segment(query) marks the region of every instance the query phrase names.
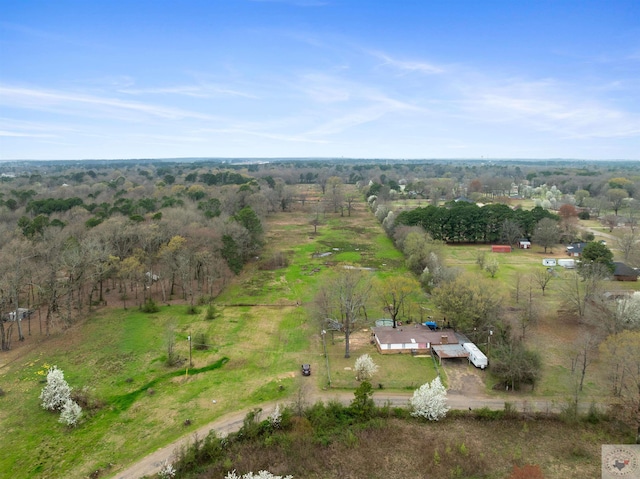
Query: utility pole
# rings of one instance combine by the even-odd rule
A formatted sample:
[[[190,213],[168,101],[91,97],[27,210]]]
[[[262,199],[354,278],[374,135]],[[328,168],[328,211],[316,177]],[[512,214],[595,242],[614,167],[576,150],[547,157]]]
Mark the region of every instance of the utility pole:
[[[331,381],[329,364],[329,360],[326,347],[326,330],[323,329],[321,333],[323,342],[324,354],[326,362],[327,371],[328,379],[328,386],[331,387]]]

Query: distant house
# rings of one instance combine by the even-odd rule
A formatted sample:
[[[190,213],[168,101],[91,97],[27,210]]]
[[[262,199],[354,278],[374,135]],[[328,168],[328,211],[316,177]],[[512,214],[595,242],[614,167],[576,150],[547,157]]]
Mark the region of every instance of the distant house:
[[[569,244],[566,248],[566,251],[569,256],[577,257],[581,257],[584,247],[588,244],[585,242],[579,242],[577,243],[573,243]]]
[[[416,323],[417,324],[399,326],[395,328],[388,326],[372,327],[372,333],[373,339],[378,350],[382,354],[396,354],[400,353],[423,354],[430,354],[433,347],[439,345],[458,344],[458,340],[455,334],[452,330],[445,330],[433,331],[429,327]]]
[[[24,308],[18,308],[18,310],[10,312],[3,318],[6,321],[16,321],[16,319],[19,321],[30,318],[33,312],[34,311]]]
[[[521,239],[519,240],[518,241],[518,247],[521,249],[530,249],[531,247],[531,243],[529,240],[525,239]]]
[[[492,245],[492,252],[497,253],[510,253],[511,251],[511,246],[509,245]]]
[[[632,268],[621,262],[614,262],[615,269],[613,274],[615,281],[637,281],[638,277],[638,272]]]

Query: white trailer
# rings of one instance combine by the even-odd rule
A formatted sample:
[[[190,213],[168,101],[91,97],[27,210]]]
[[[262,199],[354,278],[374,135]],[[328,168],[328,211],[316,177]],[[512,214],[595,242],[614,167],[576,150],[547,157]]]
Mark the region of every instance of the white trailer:
[[[556,259],[550,258],[548,259],[543,259],[542,262],[543,265],[549,267],[557,266]]]
[[[576,263],[575,259],[558,259],[558,262],[557,260],[558,265],[567,269],[573,269],[576,267]]]
[[[468,342],[463,343],[463,347],[469,354],[469,362],[475,366],[481,369],[485,369],[488,365],[488,358],[480,350],[475,344]]]

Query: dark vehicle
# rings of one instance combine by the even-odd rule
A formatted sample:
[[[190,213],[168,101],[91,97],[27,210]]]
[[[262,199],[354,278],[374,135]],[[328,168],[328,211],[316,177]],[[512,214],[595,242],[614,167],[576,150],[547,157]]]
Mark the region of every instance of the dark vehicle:
[[[304,376],[310,376],[311,374],[311,369],[310,364],[302,364],[301,369],[303,377]]]

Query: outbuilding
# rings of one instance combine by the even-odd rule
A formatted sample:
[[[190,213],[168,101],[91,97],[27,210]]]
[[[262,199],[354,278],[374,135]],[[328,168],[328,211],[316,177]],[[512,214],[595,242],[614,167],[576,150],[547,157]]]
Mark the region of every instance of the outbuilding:
[[[615,269],[613,274],[615,281],[637,281],[638,277],[638,272],[624,263],[620,262],[614,262]]]
[[[492,252],[497,253],[509,253],[512,251],[510,245],[492,245]]]
[[[520,239],[518,242],[518,247],[521,249],[530,249],[531,247],[531,243],[529,240],[525,239]]]

